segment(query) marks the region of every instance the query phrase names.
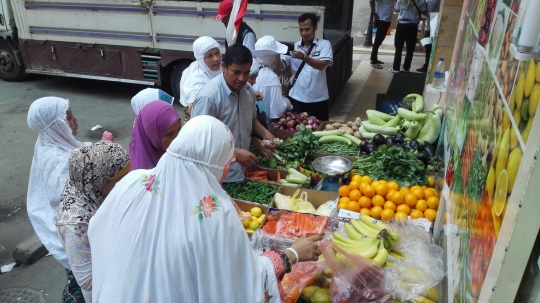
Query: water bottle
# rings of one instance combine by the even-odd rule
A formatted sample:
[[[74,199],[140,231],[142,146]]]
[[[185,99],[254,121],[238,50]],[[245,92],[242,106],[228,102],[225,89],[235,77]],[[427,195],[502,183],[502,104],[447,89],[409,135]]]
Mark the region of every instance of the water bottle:
[[[432,85],[437,88],[441,88],[444,84],[445,72],[444,58],[440,58],[438,63],[437,64],[435,71],[433,80]]]

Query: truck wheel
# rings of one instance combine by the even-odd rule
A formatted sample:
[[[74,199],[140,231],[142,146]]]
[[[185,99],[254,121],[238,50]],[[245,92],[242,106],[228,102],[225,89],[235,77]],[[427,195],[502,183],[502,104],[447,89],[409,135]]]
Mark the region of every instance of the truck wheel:
[[[174,95],[175,99],[176,100],[180,100],[180,83],[183,71],[190,65],[192,61],[184,60],[181,61],[176,63],[173,68],[170,79],[170,87]]]
[[[0,38],[0,79],[7,81],[19,81],[23,79],[25,75],[25,71],[23,66],[19,66],[15,57],[12,50],[6,41]]]

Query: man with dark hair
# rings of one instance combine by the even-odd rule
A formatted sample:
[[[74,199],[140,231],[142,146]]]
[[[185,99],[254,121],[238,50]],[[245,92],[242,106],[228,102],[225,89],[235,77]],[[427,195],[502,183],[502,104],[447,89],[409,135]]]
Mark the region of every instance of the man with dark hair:
[[[224,73],[212,79],[199,91],[194,101],[192,116],[209,115],[218,119],[228,126],[234,137],[236,162],[231,164],[229,173],[224,183],[243,181],[244,177],[243,167],[248,168],[256,164],[258,160],[256,156],[249,151],[252,133],[272,142],[275,138],[268,130],[263,127],[257,119],[257,112],[255,102],[255,92],[251,85],[247,83],[250,75],[250,71],[253,59],[251,52],[246,46],[236,44],[229,47],[223,58],[222,68]]]
[[[238,32],[238,36],[236,40],[235,44],[243,45],[252,51],[254,50],[257,39],[255,33],[242,19],[242,23]],[[221,21],[227,28],[228,25],[233,6],[233,0],[223,0],[220,4],[218,8],[218,13],[213,19],[217,21]],[[226,44],[226,48],[228,48],[227,41]]]
[[[302,39],[294,44],[294,51],[292,51],[290,56],[286,55],[282,56],[283,63],[283,67],[290,66],[292,71],[291,87],[289,91],[289,98],[294,108],[294,111],[301,112],[307,112],[321,120],[325,121],[329,119],[328,106],[328,101],[329,97],[326,76],[326,67],[333,65],[333,52],[331,44],[328,40],[320,39],[315,38],[318,18],[315,14],[307,13],[300,16],[298,20],[300,34]]]

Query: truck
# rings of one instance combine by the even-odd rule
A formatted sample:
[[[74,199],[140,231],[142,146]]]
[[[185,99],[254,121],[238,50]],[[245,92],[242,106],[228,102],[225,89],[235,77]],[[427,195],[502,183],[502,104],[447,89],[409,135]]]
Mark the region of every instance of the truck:
[[[178,101],[179,85],[183,70],[193,61],[192,44],[199,36],[212,36],[224,48],[226,31],[223,23],[214,20],[220,0],[203,1],[199,0],[113,0],[0,0],[0,79],[7,81],[22,81],[27,73],[123,82],[162,87],[173,94]],[[297,20],[301,13],[315,13],[319,19],[317,35],[331,41],[334,53],[334,65],[327,69],[331,103],[335,99],[351,75],[352,63],[352,39],[350,33],[352,21],[353,0],[250,0],[244,20],[252,27],[258,38],[268,34],[292,48],[292,44],[300,39]],[[285,71],[281,78],[286,89],[289,75]]]

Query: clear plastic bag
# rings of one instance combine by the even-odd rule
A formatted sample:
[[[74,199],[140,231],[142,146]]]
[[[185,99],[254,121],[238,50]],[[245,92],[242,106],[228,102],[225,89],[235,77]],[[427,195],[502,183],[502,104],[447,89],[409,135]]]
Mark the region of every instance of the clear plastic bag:
[[[331,301],[335,303],[393,303],[393,298],[391,292],[384,287],[385,283],[385,277],[381,268],[373,262],[358,255],[353,255],[344,251],[329,241],[321,241],[319,244],[323,253],[324,259],[333,273],[334,277],[331,284],[330,291]]]
[[[242,223],[244,220],[248,220],[250,221],[252,220],[252,216],[251,216],[242,210],[240,208],[233,200],[233,204]]]
[[[257,255],[261,254],[266,250],[274,249],[279,250],[283,250],[291,246],[295,239],[291,239],[285,238],[267,233],[260,229],[257,229],[252,235],[251,240],[251,244],[253,249]]]
[[[314,280],[316,276],[320,271],[319,265],[315,262],[302,262],[293,265],[291,272],[285,275],[281,282],[285,294],[285,298],[281,301],[284,303],[295,303],[300,296],[304,288],[308,286],[312,286],[314,284]]]

